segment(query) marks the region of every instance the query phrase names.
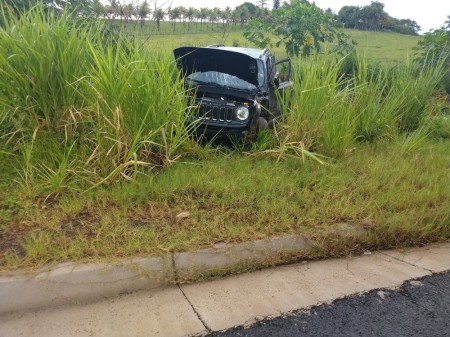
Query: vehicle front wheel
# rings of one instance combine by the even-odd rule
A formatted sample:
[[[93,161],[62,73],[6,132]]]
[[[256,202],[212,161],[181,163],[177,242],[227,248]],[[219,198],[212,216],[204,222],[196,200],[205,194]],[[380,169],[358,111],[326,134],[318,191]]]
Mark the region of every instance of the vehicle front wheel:
[[[268,128],[268,123],[266,119],[262,117],[258,117],[257,124],[257,133]]]

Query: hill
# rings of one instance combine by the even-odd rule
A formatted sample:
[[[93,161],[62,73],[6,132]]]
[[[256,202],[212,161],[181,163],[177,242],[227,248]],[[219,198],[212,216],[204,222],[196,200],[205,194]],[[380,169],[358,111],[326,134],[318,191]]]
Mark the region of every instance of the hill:
[[[151,47],[158,50],[171,50],[179,46],[188,45],[203,46],[220,43],[228,45],[251,46],[243,36],[243,30],[238,26],[230,26],[224,29],[222,25],[215,25],[213,32],[204,24],[201,31],[198,23],[191,23],[191,31],[187,32],[187,27],[183,28],[183,24],[179,23],[174,34],[170,29],[169,23],[165,22],[161,24],[161,31],[159,34],[155,29],[151,29],[153,23],[149,23],[141,29],[139,26],[129,28],[130,33],[142,34],[146,42]],[[405,60],[413,55],[414,49],[420,37],[387,32],[362,31],[353,29],[346,29],[345,31],[357,44],[357,50],[370,59],[384,63],[391,64]],[[285,52],[280,48],[273,48],[277,54],[282,54]]]

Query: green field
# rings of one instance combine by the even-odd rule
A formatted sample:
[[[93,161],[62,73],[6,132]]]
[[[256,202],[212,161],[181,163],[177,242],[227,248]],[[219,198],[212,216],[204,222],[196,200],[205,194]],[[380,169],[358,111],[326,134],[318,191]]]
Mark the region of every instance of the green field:
[[[371,59],[384,63],[392,64],[399,61],[402,62],[409,58],[413,58],[415,54],[414,47],[416,47],[419,37],[394,33],[350,30],[346,30],[346,33],[352,37],[357,43],[357,51]]]
[[[196,108],[190,106],[171,53],[172,48],[182,45],[232,44],[246,46],[242,31],[214,32],[179,34],[139,34],[139,39],[105,41],[100,27],[81,28],[75,23],[57,18],[47,21],[41,12],[34,12],[26,19],[13,21],[0,35],[0,119],[0,269],[35,268],[44,264],[63,261],[112,260],[119,257],[196,249],[220,242],[239,242],[289,233],[305,235],[317,244],[319,256],[339,256],[364,250],[404,246],[442,240],[450,237],[450,178],[448,172],[450,156],[450,126],[447,97],[435,91],[444,70],[444,65],[418,65],[409,59],[418,38],[396,34],[348,31],[358,42],[358,55],[345,58],[319,57],[293,59],[295,84],[290,106],[284,105],[285,118],[275,129],[264,131],[252,145],[238,143],[231,147],[196,142],[186,121]],[[368,237],[342,239],[335,231],[343,223],[367,229]],[[162,30],[169,28],[168,23],[162,23]],[[185,218],[176,216],[185,211]]]
[[[211,30],[211,24],[205,22],[201,28],[200,23],[194,22],[190,23],[190,29],[188,32],[187,23],[176,22],[175,32],[169,22],[161,22],[160,33],[156,29],[156,24],[146,22],[142,27],[137,23],[130,23],[125,29],[129,35],[137,35],[142,37],[151,48],[164,51],[168,49],[173,49],[179,46],[205,46],[213,44],[238,45],[251,47],[252,45],[242,36],[244,31],[240,25],[232,25],[214,24],[214,30]],[[415,36],[384,32],[360,31],[346,28],[345,33],[349,35],[357,44],[357,51],[371,59],[385,63],[392,64],[399,61],[403,61],[414,56],[414,47],[416,47],[419,37]],[[284,55],[285,51],[281,48],[272,48],[280,57]]]

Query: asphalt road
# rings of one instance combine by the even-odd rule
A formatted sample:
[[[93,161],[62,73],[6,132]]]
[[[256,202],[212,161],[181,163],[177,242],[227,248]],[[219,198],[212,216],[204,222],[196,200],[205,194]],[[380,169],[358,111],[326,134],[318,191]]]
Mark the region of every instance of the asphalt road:
[[[436,274],[419,280],[406,282],[397,290],[374,290],[362,296],[358,296],[337,300],[329,305],[322,305],[312,308],[307,312],[303,311],[297,312],[285,317],[261,321],[248,328],[234,328],[222,333],[215,333],[208,335],[209,337],[252,336],[270,337],[307,336],[321,337],[328,336],[344,336],[348,337],[357,336],[370,337],[374,336],[391,337],[450,337],[450,271],[442,274]]]

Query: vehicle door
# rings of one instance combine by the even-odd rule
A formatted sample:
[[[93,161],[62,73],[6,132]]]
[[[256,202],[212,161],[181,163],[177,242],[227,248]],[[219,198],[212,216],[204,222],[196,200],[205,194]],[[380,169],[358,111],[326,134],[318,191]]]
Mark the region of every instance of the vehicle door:
[[[289,105],[292,92],[293,88],[292,71],[292,63],[290,58],[286,58],[281,60],[274,63],[272,67],[271,76],[270,91],[271,101],[271,110],[278,116],[282,114],[284,110],[286,110]]]

